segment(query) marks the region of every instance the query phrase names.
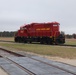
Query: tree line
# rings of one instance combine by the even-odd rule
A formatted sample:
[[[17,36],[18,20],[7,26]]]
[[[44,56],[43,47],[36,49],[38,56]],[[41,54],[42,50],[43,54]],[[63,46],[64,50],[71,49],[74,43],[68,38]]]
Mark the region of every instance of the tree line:
[[[0,37],[14,37],[16,32],[14,31],[9,32],[11,31],[2,31],[4,32],[0,32]]]
[[[65,38],[71,39],[72,38],[76,39],[76,34],[75,33],[73,34],[69,35],[71,34],[67,34],[66,33]]]
[[[16,32],[17,31],[2,31],[4,32],[0,32],[0,37],[14,37]],[[76,34],[75,33],[73,34],[65,34],[65,38],[71,39],[72,38],[76,39]],[[60,32],[63,34],[64,34],[64,32]]]

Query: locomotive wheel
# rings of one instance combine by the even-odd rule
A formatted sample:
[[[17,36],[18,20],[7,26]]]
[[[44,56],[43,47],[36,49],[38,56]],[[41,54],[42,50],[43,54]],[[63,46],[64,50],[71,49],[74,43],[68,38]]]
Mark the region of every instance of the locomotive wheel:
[[[30,43],[32,43],[31,39],[29,42]]]
[[[43,44],[43,39],[42,40],[41,38],[40,43]]]

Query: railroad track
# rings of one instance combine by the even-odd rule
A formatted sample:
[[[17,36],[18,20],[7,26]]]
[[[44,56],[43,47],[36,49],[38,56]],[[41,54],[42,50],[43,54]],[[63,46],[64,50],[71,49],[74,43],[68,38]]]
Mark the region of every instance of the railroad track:
[[[13,61],[10,59],[8,58],[12,56],[13,57],[25,57],[23,55],[13,52],[6,50],[2,48],[0,48],[0,57],[1,57],[13,64],[14,64],[23,70],[28,74],[26,75],[37,75],[35,74],[29,70],[23,67],[17,63]],[[10,67],[10,69],[11,69],[11,68]]]
[[[59,45],[52,45],[54,46],[58,46],[69,47],[76,47],[76,45],[71,45],[65,44],[61,44]],[[0,40],[0,42],[5,42],[14,43],[16,42],[10,41],[8,41]],[[32,43],[35,44],[40,44],[38,43]],[[47,45],[46,43],[45,45]]]
[[[10,75],[17,75],[17,73],[20,72],[18,75],[20,75],[20,73],[23,75],[76,75],[76,67],[74,66],[69,65],[57,62],[51,61],[52,60],[47,60],[47,59],[36,56],[31,56],[30,58],[29,54],[27,57],[25,54],[16,52],[9,51],[5,49],[1,48],[0,49],[0,62],[2,61],[1,60],[5,62],[1,63],[0,63],[0,66]],[[16,70],[18,69],[18,72],[16,71],[16,74],[13,74],[14,70],[12,73],[11,70],[11,69],[14,69],[17,68]],[[8,68],[9,66],[10,68],[9,67],[10,71],[9,72]],[[6,67],[7,66],[8,64],[8,67]]]
[[[59,45],[57,46],[61,46],[72,47],[76,47],[76,45],[72,45],[64,44],[63,45]]]

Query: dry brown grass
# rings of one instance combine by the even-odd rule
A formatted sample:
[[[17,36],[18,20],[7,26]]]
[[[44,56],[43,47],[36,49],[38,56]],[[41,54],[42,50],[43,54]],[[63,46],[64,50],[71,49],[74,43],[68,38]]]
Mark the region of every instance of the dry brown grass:
[[[3,41],[14,41],[14,37],[0,37],[0,40]]]
[[[76,45],[76,39],[66,39],[65,43],[66,42],[65,44],[70,45]]]

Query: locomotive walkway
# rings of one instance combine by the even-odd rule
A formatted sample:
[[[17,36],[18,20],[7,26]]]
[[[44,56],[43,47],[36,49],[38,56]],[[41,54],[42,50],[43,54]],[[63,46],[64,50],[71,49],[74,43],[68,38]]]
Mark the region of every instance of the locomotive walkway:
[[[37,56],[34,55],[34,56],[25,55],[24,53],[13,52],[0,48],[0,67],[7,72],[8,75],[76,75],[76,67],[74,66],[73,66],[66,64],[58,62],[52,61],[53,60],[48,60],[48,59]]]

